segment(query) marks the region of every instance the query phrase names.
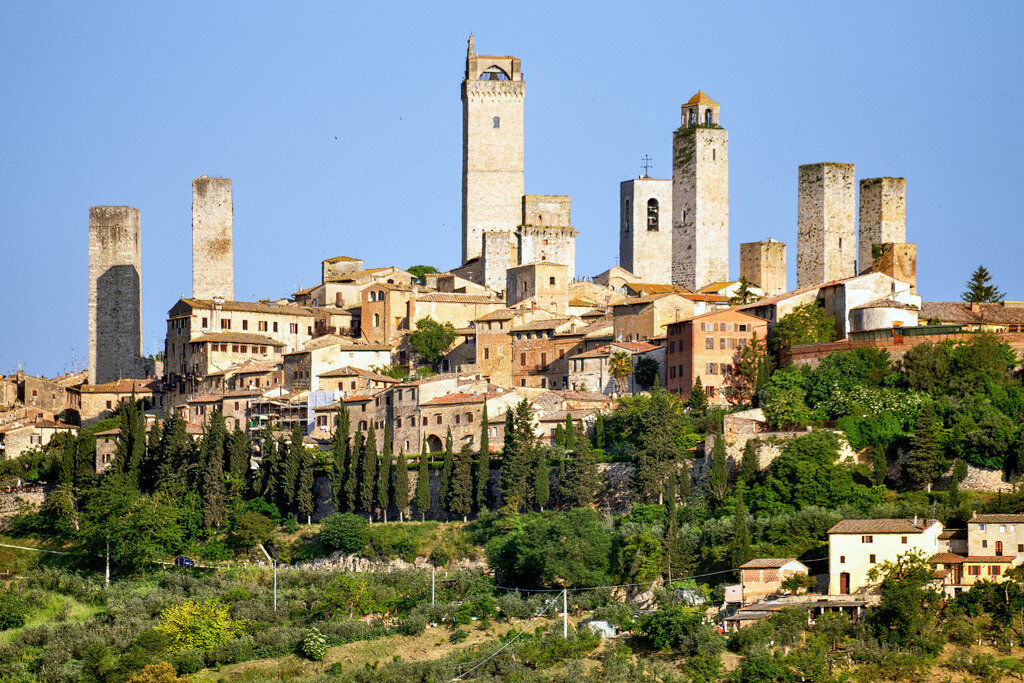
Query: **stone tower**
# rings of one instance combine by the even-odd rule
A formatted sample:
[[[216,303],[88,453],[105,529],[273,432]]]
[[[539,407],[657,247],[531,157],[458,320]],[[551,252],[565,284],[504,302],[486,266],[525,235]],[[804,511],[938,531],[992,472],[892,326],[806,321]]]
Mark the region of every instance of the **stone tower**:
[[[906,182],[904,178],[883,177],[860,180],[859,220],[859,251],[858,268],[861,273],[869,272],[874,265],[873,245],[888,243],[906,243]]]
[[[673,181],[669,179],[656,179],[645,176],[620,182],[620,228],[619,265],[633,273],[644,283],[667,284],[672,283],[672,201]]]
[[[230,178],[211,178],[204,175],[193,180],[193,221],[192,225],[193,271],[193,298],[207,300],[219,297],[234,301],[233,252],[233,217],[232,182]]]
[[[524,187],[524,107],[525,87],[519,59],[512,56],[494,56],[476,55],[472,34],[469,39],[465,77],[462,87],[463,119],[463,180],[462,263],[481,256],[483,233],[489,231],[514,232],[519,224]]]
[[[522,206],[521,224],[517,228],[517,259],[519,265],[537,262],[551,262],[567,266],[570,279],[575,276],[575,240],[577,233],[571,224],[571,197],[567,195],[525,195],[521,198]]]
[[[761,288],[769,298],[787,292],[786,251],[786,244],[770,238],[761,242],[741,243],[740,248],[740,275],[750,283]]]
[[[855,168],[853,164],[833,163],[800,165],[798,172],[798,233],[797,256],[797,288],[810,287],[856,275],[857,249],[855,245]]]
[[[682,124],[673,137],[672,250],[672,282],[696,291],[710,283],[729,280],[729,262],[728,131],[720,126],[719,105],[700,90],[682,108]]]
[[[88,378],[90,384],[101,384],[124,378],[144,377],[145,368],[142,359],[141,252],[140,211],[128,206],[95,206],[89,208],[89,293],[88,304],[89,344]]]

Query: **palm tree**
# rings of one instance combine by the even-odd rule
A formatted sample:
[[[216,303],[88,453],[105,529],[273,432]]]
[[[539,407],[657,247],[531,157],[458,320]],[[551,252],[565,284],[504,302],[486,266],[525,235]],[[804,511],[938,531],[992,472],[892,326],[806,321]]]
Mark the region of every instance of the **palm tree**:
[[[609,364],[610,368],[610,372],[614,380],[615,390],[618,393],[624,393],[627,385],[627,381],[633,370],[633,363],[631,355],[624,351],[618,351],[611,354]]]

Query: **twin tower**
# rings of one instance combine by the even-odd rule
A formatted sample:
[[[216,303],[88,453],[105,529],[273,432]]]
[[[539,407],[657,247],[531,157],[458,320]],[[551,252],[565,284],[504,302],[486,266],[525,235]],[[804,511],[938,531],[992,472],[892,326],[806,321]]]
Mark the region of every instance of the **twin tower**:
[[[89,343],[88,379],[90,384],[100,384],[127,378],[143,378],[153,373],[143,354],[141,275],[141,217],[139,209],[128,206],[94,206],[89,209],[89,290],[88,309]],[[202,177],[193,180],[193,211],[192,224],[193,274],[192,297],[198,299],[234,299],[233,243],[233,208],[231,179]]]

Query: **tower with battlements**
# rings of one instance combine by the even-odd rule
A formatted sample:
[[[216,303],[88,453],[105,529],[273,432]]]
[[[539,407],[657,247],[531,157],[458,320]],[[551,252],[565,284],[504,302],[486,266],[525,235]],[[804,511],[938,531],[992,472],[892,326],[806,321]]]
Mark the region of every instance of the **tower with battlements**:
[[[234,301],[233,242],[233,216],[232,183],[231,178],[211,178],[204,175],[193,180],[193,220],[192,229],[193,267],[193,279],[192,298],[210,300],[216,297]]]
[[[519,224],[524,193],[524,109],[525,87],[520,60],[512,56],[477,55],[472,34],[469,39],[465,76],[462,86],[463,124],[463,168],[462,263],[481,256],[484,232],[495,231],[514,233]]]
[[[728,131],[720,126],[720,105],[699,90],[682,108],[682,124],[673,137],[672,223],[672,282],[696,291],[710,283],[729,280],[729,224]]]
[[[873,267],[875,259],[873,252],[873,246],[890,243],[901,244],[906,242],[906,182],[904,178],[881,177],[860,180],[859,219],[859,250],[858,268],[861,273],[869,272]]]
[[[140,210],[127,206],[95,206],[89,208],[89,277],[88,310],[89,345],[88,378],[90,384],[101,384],[124,378],[145,377],[145,365],[142,358],[141,251]]]

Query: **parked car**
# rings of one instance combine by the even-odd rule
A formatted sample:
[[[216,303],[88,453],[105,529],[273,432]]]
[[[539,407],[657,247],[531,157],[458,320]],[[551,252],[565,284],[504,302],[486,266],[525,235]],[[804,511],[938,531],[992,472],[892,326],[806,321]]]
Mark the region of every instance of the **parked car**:
[[[179,556],[175,558],[174,563],[176,567],[185,568],[191,568],[195,566],[195,562],[191,558],[184,556]]]

